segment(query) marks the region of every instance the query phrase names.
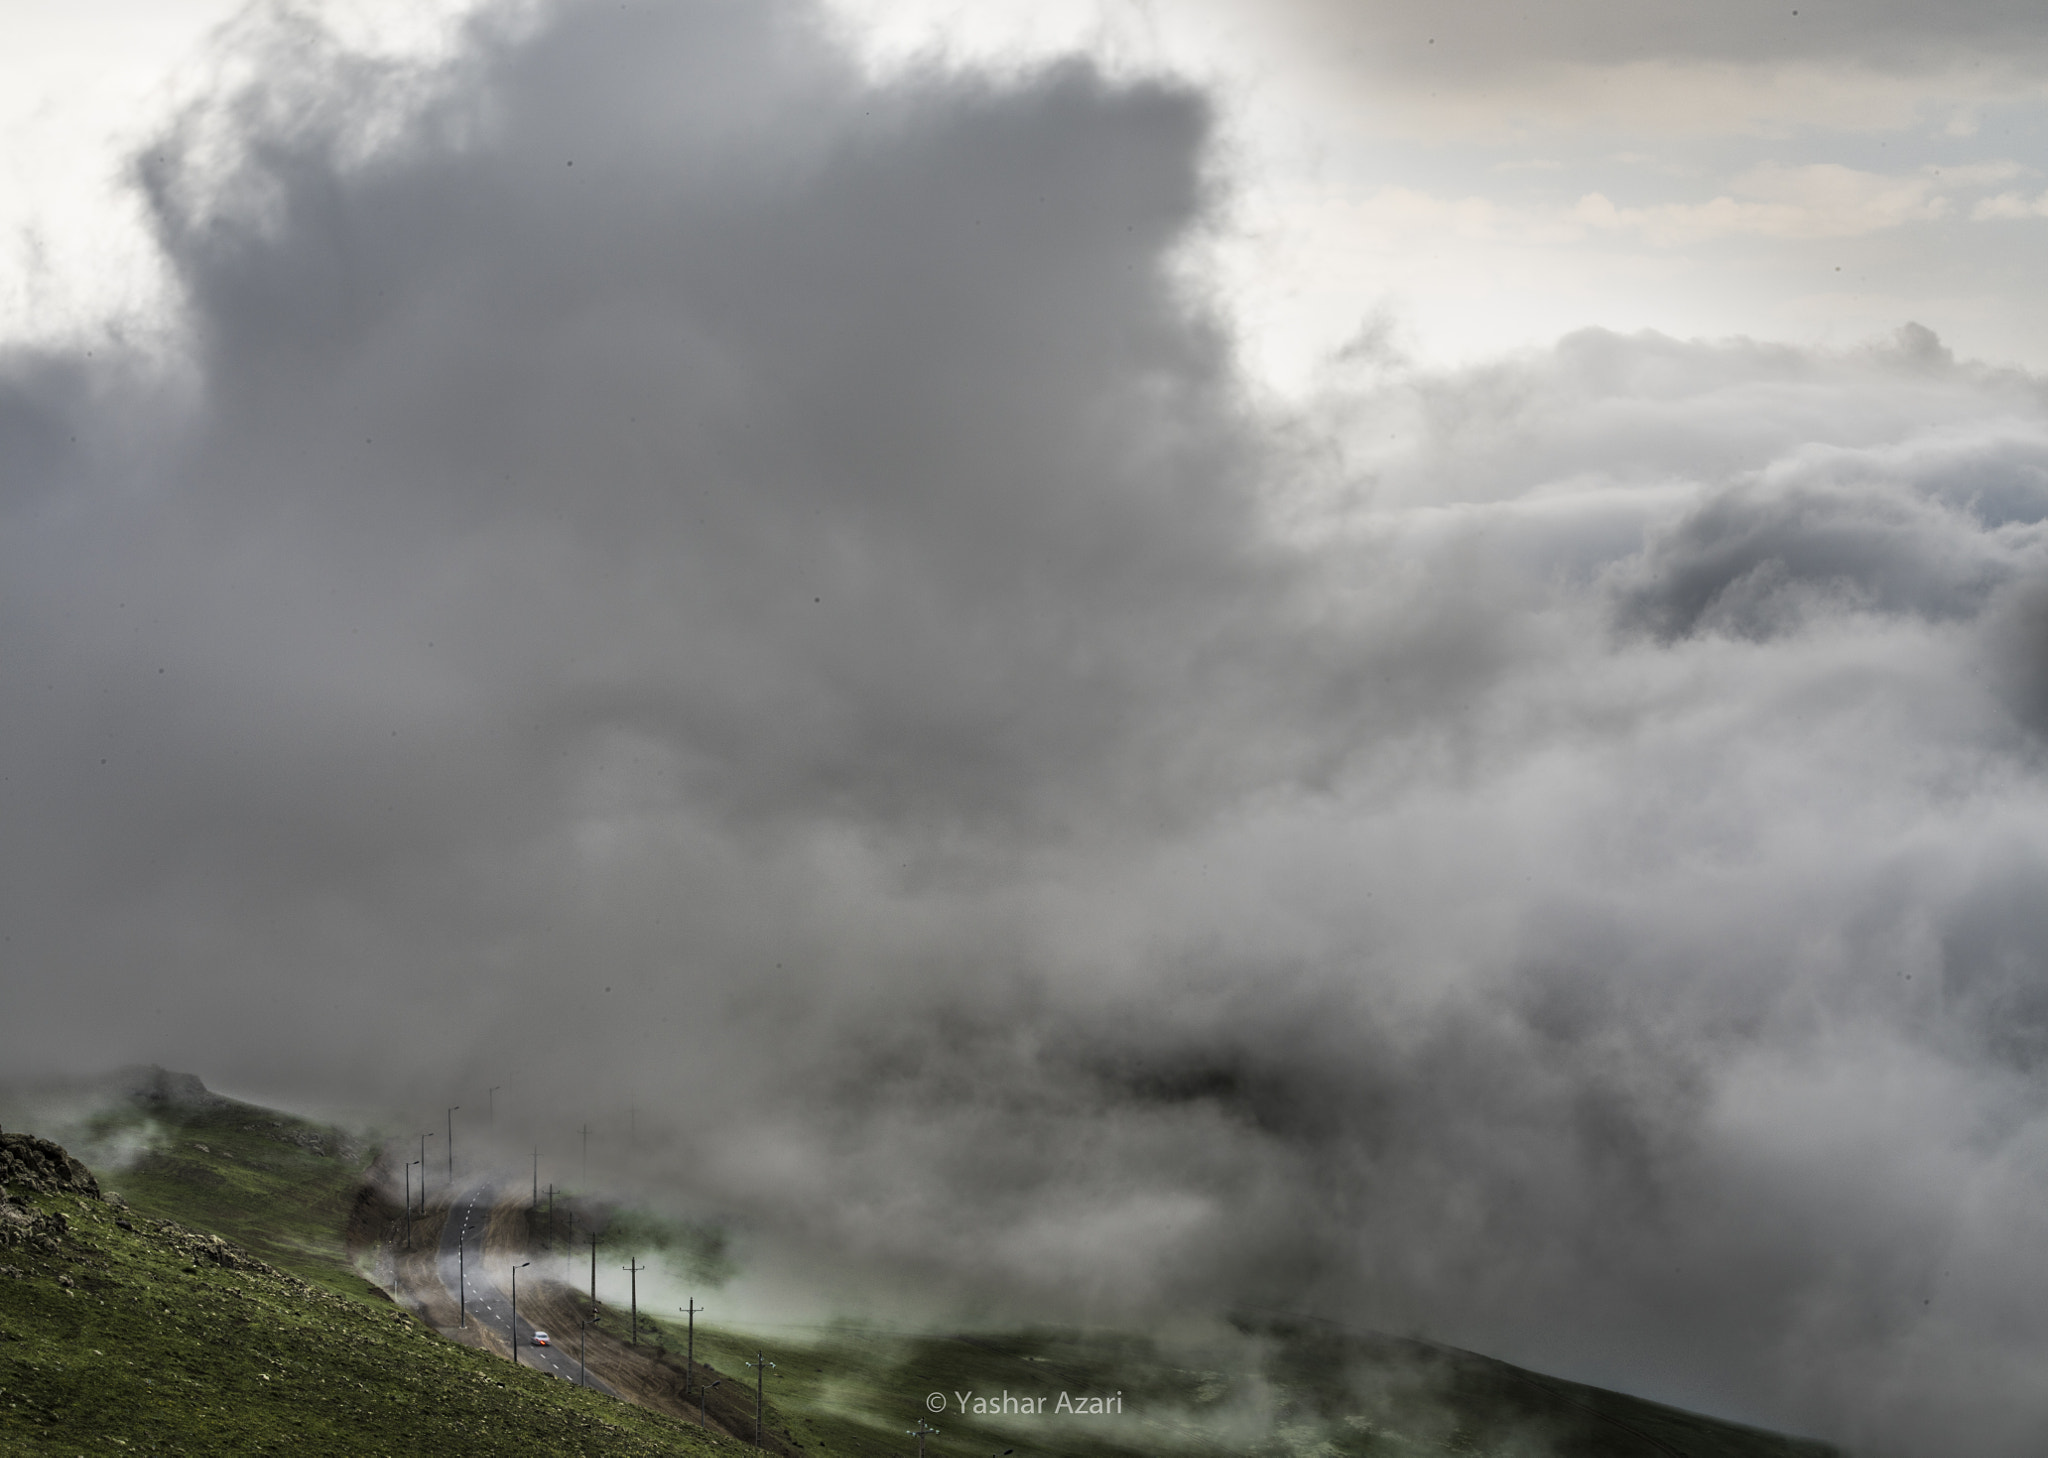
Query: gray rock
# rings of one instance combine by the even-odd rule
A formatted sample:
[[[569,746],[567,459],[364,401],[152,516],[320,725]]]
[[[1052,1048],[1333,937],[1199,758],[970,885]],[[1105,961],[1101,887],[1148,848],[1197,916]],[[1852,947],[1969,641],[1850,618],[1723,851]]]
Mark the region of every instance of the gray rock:
[[[18,1192],[74,1194],[94,1199],[101,1198],[98,1182],[87,1167],[54,1142],[28,1134],[0,1132],[0,1197],[12,1197]]]

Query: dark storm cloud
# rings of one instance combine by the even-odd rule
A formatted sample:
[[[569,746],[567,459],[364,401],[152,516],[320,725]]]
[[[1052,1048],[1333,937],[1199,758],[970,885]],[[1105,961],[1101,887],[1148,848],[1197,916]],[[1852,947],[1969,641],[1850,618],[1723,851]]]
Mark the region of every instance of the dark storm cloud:
[[[170,365],[56,352],[10,360],[0,396],[6,1018],[0,1052],[14,1070],[151,1058],[258,1096],[481,1102],[565,1163],[586,1119],[610,1168],[629,1105],[658,1198],[734,1216],[749,1260],[824,1292],[875,1281],[937,1308],[1118,1321],[1275,1304],[1434,1333],[1550,1369],[1903,1452],[2030,1453],[2048,1421],[2030,1366],[2048,1345],[2032,1251],[2044,1207],[2041,755],[2048,434],[2039,382],[1951,360],[1924,329],[1857,353],[1588,333],[1467,372],[1384,371],[1292,419],[1249,405],[1225,330],[1182,266],[1216,205],[1202,97],[1065,63],[1001,78],[938,69],[870,77],[803,5],[703,2],[490,15],[437,72],[362,62],[288,19],[244,31],[257,80],[212,96],[138,166],[185,309]]]
[[[1719,487],[1650,547],[1638,568],[1643,580],[1624,599],[1624,618],[1668,638],[1715,627],[1759,638],[1794,629],[1808,613],[1855,610],[1941,619],[1976,619],[1996,596],[2039,578],[2043,522],[2048,520],[2048,439],[2015,421],[1990,433],[1960,432],[1899,445],[1815,448]],[[1928,331],[1910,325],[1903,337],[1908,345],[1924,344]]]
[[[1176,296],[1160,257],[1202,210],[1199,100],[1164,88],[1111,92],[1081,66],[1053,70],[1003,94],[945,76],[870,90],[793,8],[754,16],[715,7],[560,27],[544,44],[489,48],[478,89],[441,104],[427,124],[482,137],[341,172],[331,131],[243,138],[226,173],[153,169],[168,245],[200,321],[213,427],[189,470],[210,510],[270,517],[339,570],[352,543],[384,558],[391,527],[412,538],[401,595],[423,612],[446,547],[511,553],[564,591],[456,598],[447,634],[535,669],[549,716],[651,734],[736,800],[1001,817],[1066,775],[1079,795],[1108,794],[1163,681],[1201,675],[1204,640],[1229,633],[1228,598],[1271,591],[1249,527],[1254,444],[1235,428],[1221,338]],[[616,673],[585,655],[594,636],[610,642]]]

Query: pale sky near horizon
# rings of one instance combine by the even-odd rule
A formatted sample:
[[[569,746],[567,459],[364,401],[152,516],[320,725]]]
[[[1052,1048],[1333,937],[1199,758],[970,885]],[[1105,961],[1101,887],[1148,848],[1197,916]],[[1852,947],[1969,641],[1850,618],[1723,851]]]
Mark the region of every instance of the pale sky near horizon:
[[[1624,25],[1602,0],[1515,9],[1340,4],[1247,5],[1237,0],[967,6],[943,0],[835,0],[878,63],[937,53],[999,65],[1082,49],[1126,71],[1170,72],[1201,81],[1220,105],[1229,226],[1207,259],[1256,369],[1288,389],[1310,384],[1320,363],[1372,328],[1421,363],[1465,363],[1590,326],[1842,348],[1921,322],[1963,357],[2036,369],[2048,364],[2048,299],[2035,260],[2048,239],[2048,85],[2038,64],[2048,26],[2014,6],[1722,6],[1707,23],[1653,5]],[[124,177],[125,159],[207,73],[210,35],[246,9],[243,0],[5,0],[8,47],[0,55],[1,319],[8,334],[47,333],[112,310],[148,313],[157,277]],[[315,8],[353,40],[416,53],[432,48],[456,8],[357,0]]]

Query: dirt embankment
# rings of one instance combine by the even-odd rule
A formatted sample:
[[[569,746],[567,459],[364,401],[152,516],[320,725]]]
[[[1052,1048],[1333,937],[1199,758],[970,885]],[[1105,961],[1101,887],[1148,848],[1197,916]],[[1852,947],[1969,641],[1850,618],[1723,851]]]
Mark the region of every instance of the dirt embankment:
[[[722,1373],[701,1359],[690,1369],[681,1350],[670,1350],[650,1335],[631,1341],[629,1312],[589,1301],[587,1289],[535,1273],[519,1285],[520,1316],[553,1333],[557,1347],[574,1352],[580,1337],[587,1370],[633,1403],[696,1422],[751,1444],[755,1430],[754,1390],[750,1372]],[[452,1211],[447,1194],[429,1202],[423,1215],[415,1210],[408,1221],[403,1199],[393,1197],[382,1157],[367,1172],[348,1224],[348,1251],[360,1270],[444,1338],[511,1358],[505,1332],[471,1316],[465,1327],[457,1300],[442,1281],[437,1258],[443,1228]],[[518,1262],[564,1252],[564,1240],[549,1241],[546,1222],[533,1220],[526,1200],[516,1191],[503,1196],[492,1208],[469,1258],[497,1273]],[[761,1447],[783,1458],[807,1458],[770,1408],[765,1412]],[[568,1261],[575,1262],[573,1238],[563,1229]]]
[[[389,1187],[387,1156],[381,1155],[366,1172],[352,1207],[346,1231],[346,1249],[355,1266],[389,1297],[413,1311],[426,1324],[451,1339],[468,1345],[503,1351],[503,1340],[493,1343],[474,1321],[463,1327],[457,1298],[450,1294],[437,1273],[437,1251],[450,1208],[446,1194],[427,1203],[425,1210],[407,1209],[403,1198],[394,1198]]]
[[[707,1427],[751,1443],[754,1435],[754,1389],[748,1373],[724,1373],[701,1360],[688,1369],[683,1351],[667,1349],[645,1333],[637,1345],[631,1341],[629,1312],[589,1299],[588,1288],[545,1277],[521,1283],[521,1316],[552,1333],[560,1348],[574,1352],[580,1336],[587,1369],[634,1403],[696,1422],[702,1415]],[[484,1231],[485,1258],[495,1266],[544,1254],[546,1225],[530,1220],[526,1202],[515,1194],[494,1206]],[[804,1458],[803,1449],[782,1429],[772,1408],[765,1413],[761,1448],[786,1458]],[[577,1262],[573,1241],[565,1247],[569,1261]],[[554,1243],[552,1253],[564,1254],[564,1244]]]

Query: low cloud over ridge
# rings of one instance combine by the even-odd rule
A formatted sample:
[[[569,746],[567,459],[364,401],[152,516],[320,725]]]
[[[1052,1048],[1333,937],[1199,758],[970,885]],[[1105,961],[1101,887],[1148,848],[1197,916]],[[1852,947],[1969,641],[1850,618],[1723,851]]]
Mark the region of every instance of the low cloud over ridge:
[[[295,23],[254,31],[265,82],[215,97],[138,167],[186,308],[174,370],[106,350],[16,354],[0,388],[0,609],[8,1064],[21,1069],[156,1058],[250,1090],[427,1098],[529,1069],[536,1124],[636,1102],[694,1192],[783,1242],[916,1278],[935,1300],[1118,1321],[1260,1303],[1434,1333],[1538,1366],[1902,1453],[2031,1453],[2042,1435],[2044,1139],[2048,421],[2038,380],[1954,361],[1924,329],[1847,354],[1589,332],[1487,367],[1433,375],[1363,347],[1316,405],[1283,418],[1241,388],[1229,335],[1180,266],[1220,188],[1199,93],[1064,64],[1002,78],[936,70],[867,77],[804,5],[697,2],[487,19],[455,62],[430,76],[350,59]]]

